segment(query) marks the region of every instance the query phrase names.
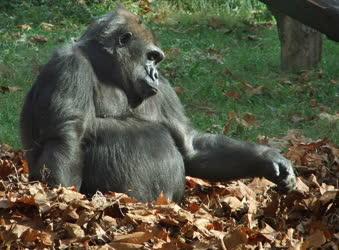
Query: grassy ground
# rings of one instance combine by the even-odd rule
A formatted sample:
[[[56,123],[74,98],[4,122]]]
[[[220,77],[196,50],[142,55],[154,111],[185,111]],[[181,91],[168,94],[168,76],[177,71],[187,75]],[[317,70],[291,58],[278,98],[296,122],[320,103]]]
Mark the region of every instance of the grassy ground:
[[[338,60],[339,45],[325,39],[322,64],[315,71],[296,74],[283,74],[279,69],[279,43],[274,25],[250,25],[248,21],[254,21],[248,16],[255,10],[261,10],[262,6],[251,6],[252,1],[246,1],[248,11],[237,7],[236,1],[230,1],[233,5],[210,8],[203,14],[205,0],[196,1],[201,5],[190,6],[188,1],[174,1],[181,9],[186,10],[184,14],[165,2],[157,11],[147,15],[146,20],[158,36],[163,48],[167,54],[167,58],[161,65],[162,71],[177,88],[189,116],[198,128],[221,133],[227,123],[225,132],[230,136],[247,140],[255,140],[259,135],[282,136],[290,129],[301,129],[308,137],[319,138],[327,137],[339,144],[339,122],[319,118],[320,113],[336,114],[339,104],[338,98],[339,70]],[[79,36],[88,23],[91,17],[104,13],[113,8],[113,4],[94,4],[90,6],[71,3],[73,1],[60,1],[59,5],[5,4],[1,6],[5,11],[0,12],[0,86],[19,86],[21,91],[0,93],[0,142],[20,147],[18,128],[19,115],[24,97],[39,71],[39,67],[47,61],[53,49]],[[135,11],[140,11],[134,1],[126,1],[129,8]],[[260,20],[267,17],[266,12],[255,12]],[[38,41],[37,35],[47,38],[47,42]],[[43,21],[55,25],[49,28],[41,24]],[[230,116],[238,115],[229,123]],[[217,16],[225,9],[223,16]],[[18,26],[26,23],[28,26]]]

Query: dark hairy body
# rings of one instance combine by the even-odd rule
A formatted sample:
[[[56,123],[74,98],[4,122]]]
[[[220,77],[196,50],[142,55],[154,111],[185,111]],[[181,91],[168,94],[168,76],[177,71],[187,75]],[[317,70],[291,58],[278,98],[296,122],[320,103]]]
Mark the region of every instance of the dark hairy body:
[[[101,18],[92,24],[78,41],[55,52],[51,59],[44,67],[26,98],[21,117],[21,130],[22,140],[30,166],[30,180],[43,180],[50,185],[76,186],[83,193],[90,195],[98,191],[112,191],[126,193],[142,201],[153,201],[162,193],[168,198],[178,202],[182,199],[184,193],[185,175],[193,176],[215,181],[223,181],[247,177],[265,177],[275,182],[281,190],[292,190],[295,185],[295,176],[290,162],[273,149],[268,147],[234,140],[221,135],[206,134],[198,132],[191,125],[176,94],[169,83],[157,70],[158,63],[164,58],[164,54],[156,44],[152,35],[142,24],[138,17],[119,7],[116,11]]]

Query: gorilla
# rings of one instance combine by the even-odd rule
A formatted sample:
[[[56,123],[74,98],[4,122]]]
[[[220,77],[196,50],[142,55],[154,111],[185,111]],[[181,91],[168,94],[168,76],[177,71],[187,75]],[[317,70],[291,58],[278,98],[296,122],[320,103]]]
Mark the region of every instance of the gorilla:
[[[289,191],[295,187],[296,179],[291,163],[271,147],[243,142],[228,138],[222,135],[207,134],[199,132],[192,127],[175,92],[169,83],[156,68],[164,58],[164,52],[157,46],[152,33],[144,27],[140,18],[119,6],[115,11],[100,18],[90,25],[80,39],[56,51],[40,73],[26,98],[21,115],[21,137],[30,167],[30,180],[44,181],[51,186],[74,186],[84,194],[91,195],[98,191],[104,192],[109,191],[125,193],[141,201],[147,202],[155,200],[161,193],[169,199],[179,203],[183,197],[186,175],[214,181],[225,181],[239,178],[256,177],[264,177],[276,183],[280,190]]]

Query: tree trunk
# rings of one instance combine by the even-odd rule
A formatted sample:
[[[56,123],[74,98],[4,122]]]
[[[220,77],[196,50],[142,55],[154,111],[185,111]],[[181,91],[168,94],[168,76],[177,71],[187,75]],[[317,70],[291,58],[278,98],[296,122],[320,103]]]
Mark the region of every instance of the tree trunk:
[[[281,13],[276,11],[272,11],[277,21],[277,25],[279,38],[281,45],[281,66],[282,70],[287,71],[295,71],[311,69],[318,65],[321,60],[322,54],[322,35],[317,31],[299,22],[292,18]]]

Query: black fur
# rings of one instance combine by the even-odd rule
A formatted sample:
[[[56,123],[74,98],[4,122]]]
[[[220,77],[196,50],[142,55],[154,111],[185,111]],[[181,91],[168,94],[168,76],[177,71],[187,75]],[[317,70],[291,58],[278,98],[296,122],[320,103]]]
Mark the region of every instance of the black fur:
[[[158,72],[156,66],[163,58],[163,53],[155,44],[151,33],[142,26],[138,17],[119,7],[116,12],[103,17],[91,25],[79,41],[56,51],[51,60],[46,64],[26,98],[21,117],[22,142],[26,150],[30,168],[30,179],[46,181],[50,185],[77,186],[83,193],[92,194],[98,190],[124,192],[142,201],[150,201],[156,199],[161,192],[174,201],[180,201],[184,193],[185,174],[217,181],[246,177],[263,176],[277,183],[282,189],[289,190],[295,186],[295,176],[290,162],[273,149],[264,146],[241,142],[219,135],[203,134],[193,129],[185,115],[181,103],[169,83]]]

